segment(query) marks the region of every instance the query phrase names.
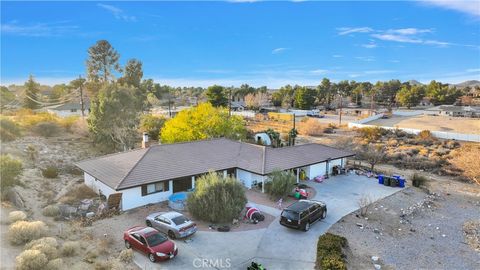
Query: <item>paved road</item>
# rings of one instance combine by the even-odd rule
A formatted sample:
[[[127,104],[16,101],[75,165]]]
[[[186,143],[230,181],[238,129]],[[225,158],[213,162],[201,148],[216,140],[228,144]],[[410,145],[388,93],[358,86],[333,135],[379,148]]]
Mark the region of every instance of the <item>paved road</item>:
[[[327,231],[331,225],[335,223],[344,216],[358,209],[358,200],[363,194],[367,194],[375,201],[390,195],[400,190],[399,188],[392,188],[377,184],[376,179],[371,179],[354,175],[343,175],[330,178],[323,183],[308,183],[316,189],[317,193],[314,199],[326,201],[328,209],[327,218],[314,224],[308,232],[299,231],[282,227],[278,221],[279,211],[268,210],[277,217],[268,228],[250,231],[226,233],[214,232],[197,232],[192,242],[188,243],[177,241],[179,248],[179,256],[170,261],[158,264],[153,264],[149,262],[146,256],[135,253],[135,263],[143,269],[246,269],[252,260],[262,263],[268,269],[313,269],[315,264],[316,248],[318,237]]]

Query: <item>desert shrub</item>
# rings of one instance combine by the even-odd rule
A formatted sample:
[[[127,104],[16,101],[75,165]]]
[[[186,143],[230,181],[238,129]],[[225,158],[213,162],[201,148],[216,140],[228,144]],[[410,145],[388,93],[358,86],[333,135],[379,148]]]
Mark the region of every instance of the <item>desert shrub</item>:
[[[32,270],[45,269],[46,266],[48,262],[48,260],[47,256],[40,251],[38,250],[26,250],[16,257],[16,269],[19,270]]]
[[[270,195],[271,198],[276,199],[283,197],[291,193],[295,183],[296,183],[296,177],[293,172],[287,171],[280,171],[278,170],[271,173],[267,182],[265,185],[265,192]]]
[[[30,222],[26,221],[19,221],[9,226],[8,232],[8,236],[9,240],[12,244],[21,244],[26,243],[44,236],[47,232],[47,227],[44,222],[40,221],[34,221]]]
[[[58,249],[57,251],[58,244],[55,238],[51,237],[44,237],[33,241],[29,243],[25,246],[26,249],[35,250],[37,250],[41,252],[46,255],[49,260],[50,260],[54,259],[58,257]]]
[[[18,221],[22,221],[26,220],[27,216],[23,211],[13,211],[9,213],[9,223],[12,224]]]
[[[427,178],[424,176],[420,175],[416,173],[414,173],[412,177],[412,184],[414,187],[418,187],[422,186],[427,182]]]
[[[460,143],[454,140],[448,140],[443,143],[445,148],[450,149],[454,149],[460,147]]]
[[[12,141],[21,136],[21,131],[19,126],[14,122],[13,121],[6,118],[0,118],[0,139],[3,143],[4,142]]]
[[[155,116],[150,114],[146,114],[141,117],[140,126],[140,130],[143,132],[147,132],[149,137],[150,138],[154,140],[158,140],[160,133],[161,128],[162,128],[166,120],[164,117]]]
[[[73,187],[66,192],[59,200],[61,203],[70,204],[77,202],[81,200],[86,199],[93,198],[99,196],[92,189],[84,184],[80,184]]]
[[[418,139],[425,140],[430,140],[434,138],[432,134],[429,130],[422,130],[422,132],[421,130],[417,136]]]
[[[113,259],[108,259],[110,260],[106,260],[96,261],[94,265],[94,269],[97,270],[109,270],[122,269],[122,267],[120,266],[118,261]]]
[[[360,212],[361,216],[366,216],[367,212],[368,214],[368,209],[371,204],[373,201],[371,197],[367,194],[362,194],[357,203],[360,208]]]
[[[479,164],[480,148],[480,144],[476,143],[472,143],[470,144],[463,144],[460,148],[453,150],[450,155],[452,157],[450,161],[453,165],[461,171],[463,176],[469,180],[480,185],[480,168]]]
[[[80,243],[75,241],[66,241],[62,246],[61,250],[61,254],[66,257],[70,257],[75,255],[78,251],[80,248]]]
[[[29,160],[34,161],[38,158],[38,152],[37,148],[33,145],[31,145],[31,144],[27,146],[25,150],[27,154]]]
[[[348,243],[346,238],[336,235],[329,233],[327,233],[319,237],[317,244],[317,256],[316,260],[317,264],[317,268],[321,269],[325,269],[342,270],[346,269],[346,263],[343,257],[344,257],[342,249],[347,247]]]
[[[132,262],[134,254],[132,249],[124,249],[126,250],[122,250],[119,255],[118,258],[120,261],[128,264],[128,263]]]
[[[1,155],[0,158],[0,184],[1,190],[5,190],[5,188],[12,186],[14,186],[18,184],[18,176],[21,174],[22,170],[22,165],[21,161],[13,158],[8,155]]]
[[[381,138],[381,137],[383,133],[382,128],[376,127],[364,127],[357,130],[361,137],[371,142],[372,141],[376,141]]]
[[[33,129],[34,133],[44,137],[51,137],[58,134],[60,131],[60,126],[55,122],[47,121],[49,122],[41,122],[36,124]]]
[[[104,237],[99,240],[97,245],[97,249],[99,253],[104,255],[109,253],[111,250],[111,246],[113,245],[114,241],[113,237],[109,235],[105,235]]]
[[[393,134],[398,138],[402,138],[407,136],[408,134],[404,131],[400,129],[396,128],[395,130],[394,128]]]
[[[60,270],[65,269],[65,266],[63,260],[61,258],[57,258],[57,259],[50,260],[46,266],[46,269],[51,270]]]
[[[303,135],[312,136],[319,136],[323,134],[324,132],[325,127],[316,119],[312,118],[307,118],[304,122],[302,118],[302,122],[300,123],[298,128],[299,134]]]
[[[58,171],[57,167],[53,166],[49,165],[51,166],[47,166],[44,170],[43,168],[42,173],[43,177],[48,178],[56,178],[58,175]]]
[[[231,221],[239,216],[240,213],[244,208],[247,201],[242,184],[237,180],[231,177],[225,178],[214,172],[211,172],[200,177],[197,181],[196,187],[193,193],[188,196],[187,203],[188,210],[195,218],[215,223]]]
[[[69,116],[62,119],[60,119],[59,123],[66,131],[71,132],[72,132],[72,128],[77,121],[78,121],[79,117],[80,116]]]
[[[56,116],[56,115],[45,112],[36,113],[31,111],[32,110],[23,110],[21,111],[17,111],[17,112],[14,118],[17,123],[19,123],[20,126],[28,128],[32,127],[40,123],[45,122],[58,122],[60,118]]]
[[[44,208],[43,207],[42,213],[44,216],[53,217],[58,216],[60,214],[60,210],[58,206],[56,205],[49,205]]]

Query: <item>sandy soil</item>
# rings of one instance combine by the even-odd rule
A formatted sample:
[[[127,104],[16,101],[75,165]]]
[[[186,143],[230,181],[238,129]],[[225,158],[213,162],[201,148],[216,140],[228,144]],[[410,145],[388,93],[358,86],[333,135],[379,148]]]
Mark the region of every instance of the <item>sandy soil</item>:
[[[480,119],[466,118],[421,115],[419,116],[408,117],[398,116],[394,116],[388,119],[380,119],[369,122],[366,124],[381,126],[408,128],[424,130],[429,129],[427,130],[472,134],[480,134]]]
[[[423,189],[415,188],[407,188],[402,191],[375,203],[368,208],[367,219],[360,217],[358,212],[350,214],[331,227],[329,232],[341,235],[348,239],[351,252],[347,259],[348,263],[348,269],[373,269],[373,264],[379,264],[384,269],[478,269],[478,263],[480,259],[480,252],[466,244],[463,228],[464,222],[480,220],[478,209],[480,209],[480,187],[444,179],[429,180],[428,193]],[[380,257],[377,262],[373,262],[372,256]]]

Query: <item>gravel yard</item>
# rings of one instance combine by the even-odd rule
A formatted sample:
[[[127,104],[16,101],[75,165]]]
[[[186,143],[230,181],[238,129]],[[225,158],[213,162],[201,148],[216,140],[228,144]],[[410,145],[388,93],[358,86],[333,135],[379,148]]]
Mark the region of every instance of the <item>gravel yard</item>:
[[[422,189],[412,187],[392,195],[371,205],[368,210],[367,219],[358,216],[358,211],[346,216],[330,228],[329,232],[341,235],[348,239],[350,249],[353,254],[347,258],[349,269],[360,269],[373,268],[375,264],[381,265],[382,269],[478,269],[480,258],[480,251],[475,251],[474,246],[478,246],[478,235],[467,239],[464,232],[464,224],[474,221],[480,221],[480,188],[472,185],[452,182],[447,185],[436,183],[429,185],[429,193]],[[372,256],[378,257],[378,261],[374,262]],[[460,190],[471,190],[467,193]]]

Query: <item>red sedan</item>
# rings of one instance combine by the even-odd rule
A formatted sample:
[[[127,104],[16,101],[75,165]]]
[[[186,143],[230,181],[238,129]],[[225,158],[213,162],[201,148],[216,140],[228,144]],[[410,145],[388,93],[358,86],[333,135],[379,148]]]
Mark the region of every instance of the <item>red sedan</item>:
[[[178,253],[178,249],[175,243],[171,241],[164,235],[155,229],[150,227],[135,226],[131,228],[124,232],[124,238],[126,249],[133,248],[147,255],[152,262],[158,261],[162,261],[174,258]]]

